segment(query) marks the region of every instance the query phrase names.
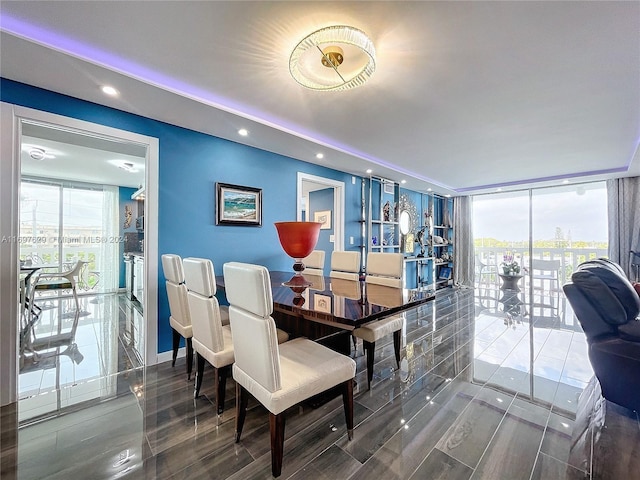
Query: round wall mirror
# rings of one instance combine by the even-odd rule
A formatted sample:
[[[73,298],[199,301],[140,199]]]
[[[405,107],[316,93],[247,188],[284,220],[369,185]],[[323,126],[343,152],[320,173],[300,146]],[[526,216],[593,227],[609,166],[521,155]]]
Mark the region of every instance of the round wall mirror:
[[[404,235],[408,234],[410,230],[410,228],[411,218],[409,212],[407,210],[403,210],[400,214],[399,219],[399,225],[400,233]]]

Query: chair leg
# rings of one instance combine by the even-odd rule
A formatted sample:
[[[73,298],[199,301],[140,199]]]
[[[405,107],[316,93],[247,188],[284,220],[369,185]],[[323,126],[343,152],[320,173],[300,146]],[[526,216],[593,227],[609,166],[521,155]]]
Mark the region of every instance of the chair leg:
[[[248,392],[238,383],[236,383],[236,423],[235,442],[238,443],[239,442],[243,427],[246,416],[246,412],[248,401]]]
[[[192,374],[193,360],[193,353],[192,338],[187,338],[186,341],[186,359],[188,380],[190,380],[191,372]]]
[[[195,353],[196,359],[196,376],[195,383],[194,398],[198,397],[201,388],[205,363],[205,358],[203,357],[196,351]]]
[[[354,409],[353,398],[353,378],[343,383],[342,388],[342,393],[345,416],[347,428],[348,436],[348,440],[352,440],[353,436],[354,421],[353,418]]]
[[[214,368],[214,372],[215,378],[214,380],[216,392],[215,408],[218,415],[222,414],[224,410],[224,406],[227,374],[228,372],[228,367],[224,367],[220,368]]]
[[[367,369],[368,389],[370,389],[370,385],[373,377],[374,353],[375,347],[375,342],[368,342],[363,340],[363,345],[366,355]]]
[[[394,349],[397,366],[398,370],[400,367],[400,358],[401,336],[401,330],[398,330],[394,332],[393,333]]]
[[[354,356],[357,356],[357,340],[355,336],[355,335],[352,334],[351,336],[353,344],[354,350]]]
[[[176,360],[181,336],[176,330],[172,328],[172,335],[173,333],[172,341],[173,339],[172,345],[173,349],[172,358],[172,367],[176,366],[175,365]]]
[[[285,420],[285,414],[283,412],[277,415],[270,413],[269,420],[270,427],[271,447],[272,474],[275,478],[281,475],[284,442]]]

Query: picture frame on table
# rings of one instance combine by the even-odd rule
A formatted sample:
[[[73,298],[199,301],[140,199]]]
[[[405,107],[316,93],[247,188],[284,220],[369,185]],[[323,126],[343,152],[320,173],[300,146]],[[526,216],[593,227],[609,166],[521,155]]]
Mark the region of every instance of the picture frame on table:
[[[216,182],[215,186],[216,192],[216,225],[262,226],[262,189],[259,188]]]
[[[314,212],[314,222],[318,222],[322,224],[320,229],[331,229],[331,210],[327,210],[325,211],[318,211]]]
[[[320,312],[331,313],[331,303],[332,297],[324,295],[318,294],[314,294],[314,310]]]

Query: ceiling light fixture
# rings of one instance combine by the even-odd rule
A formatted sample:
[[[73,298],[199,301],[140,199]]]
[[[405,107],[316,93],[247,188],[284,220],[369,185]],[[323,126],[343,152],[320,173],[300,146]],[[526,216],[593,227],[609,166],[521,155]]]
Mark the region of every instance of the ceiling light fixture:
[[[35,160],[39,161],[43,160],[46,156],[46,154],[45,150],[40,148],[34,147],[29,152],[30,157]]]
[[[372,173],[372,169],[367,169],[366,172],[367,174],[371,174]]]
[[[105,94],[111,96],[117,96],[119,93],[115,88],[111,86],[106,85],[101,87],[101,91]]]
[[[402,181],[401,179],[401,184],[406,184],[407,182],[407,181],[403,179]]]
[[[248,134],[248,130],[244,128],[242,128],[238,130],[238,134],[242,136],[247,136]]]
[[[324,158],[324,154],[322,153],[317,153],[316,156],[317,159],[322,159]]]
[[[372,42],[363,31],[353,27],[341,25],[327,27],[316,31],[304,38],[294,49],[289,60],[289,70],[294,79],[304,87],[316,90],[331,91],[347,90],[363,85],[375,71],[375,49]]]

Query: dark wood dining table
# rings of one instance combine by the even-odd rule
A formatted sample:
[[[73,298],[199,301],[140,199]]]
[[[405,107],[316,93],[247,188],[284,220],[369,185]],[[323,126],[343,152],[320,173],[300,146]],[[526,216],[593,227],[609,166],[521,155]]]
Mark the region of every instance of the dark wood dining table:
[[[364,282],[331,278],[326,276],[304,275],[306,281],[312,284],[299,294],[284,284],[292,278],[294,272],[270,271],[274,308],[273,317],[278,327],[288,332],[292,337],[303,336],[317,341],[345,354],[350,354],[350,331],[369,322],[397,313],[435,298],[433,290],[426,288],[408,289],[388,287]],[[216,276],[216,283],[219,290],[224,293],[224,276]]]

